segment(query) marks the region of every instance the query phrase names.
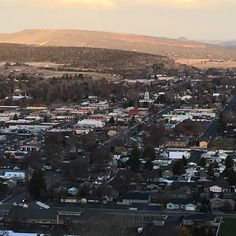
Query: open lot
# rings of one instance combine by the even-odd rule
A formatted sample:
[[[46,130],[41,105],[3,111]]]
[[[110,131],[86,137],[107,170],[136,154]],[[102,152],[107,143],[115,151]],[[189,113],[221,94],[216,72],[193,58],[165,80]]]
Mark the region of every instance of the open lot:
[[[224,218],[223,218],[221,223],[219,232],[217,236],[234,236],[236,232],[236,219]]]
[[[201,69],[210,68],[214,67],[217,68],[236,68],[236,61],[234,60],[219,60],[201,59],[192,59],[184,58],[180,58],[175,60],[177,61],[175,62],[182,64],[190,66],[194,66]]]

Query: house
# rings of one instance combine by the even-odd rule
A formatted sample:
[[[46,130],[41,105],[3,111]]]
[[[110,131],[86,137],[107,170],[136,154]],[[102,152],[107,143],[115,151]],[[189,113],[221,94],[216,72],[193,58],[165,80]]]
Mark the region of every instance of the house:
[[[214,198],[210,199],[209,203],[212,210],[212,211],[227,210],[234,210],[235,206],[235,201],[232,199],[223,199],[217,198]]]
[[[21,151],[33,152],[41,150],[40,149],[42,144],[40,143],[42,142],[40,142],[35,139],[36,140],[33,140],[29,142],[27,142],[22,145],[21,146]]]
[[[78,121],[77,126],[76,124],[77,128],[85,129],[89,129],[102,128],[105,126],[105,122],[101,121],[102,120],[88,119],[83,119],[85,120]]]
[[[147,90],[144,94],[144,98],[139,100],[139,103],[144,104],[150,104],[150,105],[154,103],[154,99],[153,101],[150,97],[150,94]]]
[[[182,223],[183,226],[217,226],[219,223],[216,217],[210,214],[193,214],[188,216],[187,216],[183,218]]]
[[[215,182],[210,181],[206,181],[201,183],[203,188],[204,188],[205,191],[208,191],[214,194],[215,193],[223,193],[230,192],[232,190],[229,183],[224,181],[213,181]]]
[[[165,170],[164,172],[163,170],[162,177],[165,178],[172,178],[173,176],[173,171],[169,170]]]
[[[192,156],[191,155],[189,152],[185,151],[167,151],[169,152],[164,152],[160,155],[164,157],[164,158],[168,158],[173,160],[174,159],[182,159],[184,156],[187,160],[188,159]]]
[[[22,170],[8,169],[1,169],[0,172],[0,178],[11,180],[10,179],[18,180],[22,180],[23,182],[26,178],[26,172]]]
[[[9,214],[5,217],[5,221],[8,223],[13,223],[15,224],[17,222],[23,224],[45,224],[50,225],[63,224],[63,222],[60,222],[57,218],[57,214],[56,210],[50,209],[40,209],[35,207],[33,208],[25,208],[17,206],[11,208]]]
[[[69,188],[67,192],[68,192],[69,195],[76,196],[78,193],[79,192],[77,188],[73,187]]]
[[[196,204],[190,203],[189,203],[185,205],[185,211],[196,211],[197,208]]]
[[[187,138],[180,138],[182,139],[178,139],[167,141],[165,144],[166,146],[170,148],[185,148],[189,146],[189,139]]]
[[[220,193],[223,192],[223,189],[220,187],[216,185],[212,186],[209,188],[210,192],[216,193]]]
[[[173,190],[181,190],[184,194],[184,192],[186,193],[196,191],[198,188],[198,184],[195,182],[189,182],[177,181],[171,186],[175,189]]]
[[[34,224],[43,225],[67,225],[71,223],[77,223],[80,218],[80,217],[83,212],[82,210],[76,207],[74,208],[69,208],[65,207],[56,209],[48,208],[50,209],[41,209],[37,207],[33,206],[29,207],[23,207],[15,206],[10,209],[9,213],[5,216],[4,217],[5,222],[9,224],[13,224],[17,223],[24,224],[31,224],[36,225]]]
[[[160,167],[158,166],[167,166],[171,164],[172,162],[173,161],[168,158],[166,158],[162,157],[164,158],[159,158],[153,161],[153,169],[156,169]]]
[[[205,149],[208,148],[209,141],[205,140],[200,140],[199,143],[199,148]]]
[[[128,112],[129,116],[137,116],[139,114],[139,110],[136,108],[132,108],[134,109],[129,109]]]
[[[192,200],[186,199],[172,199],[168,200],[168,201],[166,205],[166,209],[169,210],[179,210],[192,211],[196,211],[197,206],[194,204]]]
[[[11,189],[15,187],[16,187],[17,183],[15,180],[11,179],[7,180],[2,183],[5,184]]]
[[[122,197],[122,201],[118,204],[126,205],[137,204],[148,204],[150,201],[150,197],[149,193],[143,192],[129,192]]]

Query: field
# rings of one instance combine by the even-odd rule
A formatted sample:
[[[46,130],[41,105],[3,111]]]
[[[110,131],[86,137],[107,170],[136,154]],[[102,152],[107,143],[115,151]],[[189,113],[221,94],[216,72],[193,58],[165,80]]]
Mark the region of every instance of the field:
[[[236,235],[236,219],[223,218],[221,223],[219,232],[217,236],[232,236]]]
[[[181,59],[176,59],[176,62],[182,64],[192,66],[194,66],[201,69],[214,68],[236,68],[236,61],[234,60],[219,60],[201,59],[197,59],[179,58]]]

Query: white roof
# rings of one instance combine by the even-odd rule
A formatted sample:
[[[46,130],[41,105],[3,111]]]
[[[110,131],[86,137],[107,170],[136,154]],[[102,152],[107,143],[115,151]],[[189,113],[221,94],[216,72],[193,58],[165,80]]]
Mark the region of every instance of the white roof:
[[[190,153],[188,152],[172,151],[174,152],[169,152],[169,158],[172,159],[182,159],[183,155],[185,157],[190,157]]]
[[[44,234],[40,234],[40,235],[36,233],[20,233],[16,232],[18,233],[11,231],[4,231],[6,230],[2,231],[6,234],[3,234],[3,235],[7,234],[5,235],[12,236],[35,236],[39,235],[39,236]],[[2,235],[1,233],[3,232],[1,231],[0,230],[0,235]]]
[[[88,119],[83,119],[85,120],[78,121],[78,123],[76,124],[86,126],[88,125],[89,126],[102,126],[100,127],[104,126],[104,122],[98,120]]]

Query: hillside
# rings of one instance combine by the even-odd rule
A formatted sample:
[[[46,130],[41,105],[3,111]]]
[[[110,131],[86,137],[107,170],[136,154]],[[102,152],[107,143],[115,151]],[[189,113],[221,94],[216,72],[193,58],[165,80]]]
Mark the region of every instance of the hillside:
[[[174,69],[185,68],[185,67],[174,62],[174,60],[164,56],[119,50],[107,49],[92,48],[70,47],[34,46],[23,45],[17,44],[0,44],[0,62],[51,62],[59,64],[67,64],[75,67],[79,69],[84,69],[100,71],[110,71],[129,70],[138,69],[145,70],[151,68],[155,65],[161,66],[164,69]]]
[[[224,47],[231,48],[236,48],[236,40],[231,41],[225,42],[220,45],[223,45]]]
[[[204,58],[223,59],[236,59],[236,50],[228,49],[221,46],[200,43],[188,40],[174,39],[126,34],[101,32],[77,30],[27,30],[9,34],[0,34],[0,42],[5,43],[13,43],[43,46],[55,46],[78,47],[86,47],[99,48],[116,49],[149,53],[168,56],[175,59],[178,58],[193,58],[200,59]]]

